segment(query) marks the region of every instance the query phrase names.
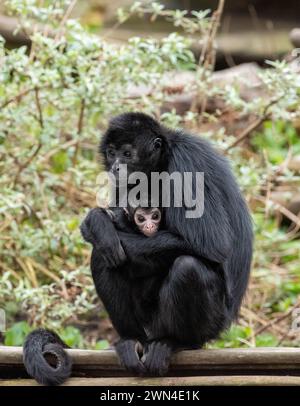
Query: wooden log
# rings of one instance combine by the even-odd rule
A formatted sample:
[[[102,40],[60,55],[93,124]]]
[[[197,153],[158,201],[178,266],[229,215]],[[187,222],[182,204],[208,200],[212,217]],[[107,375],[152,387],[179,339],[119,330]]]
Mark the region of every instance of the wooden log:
[[[143,378],[128,377],[120,378],[70,378],[61,386],[103,386],[107,387],[114,386],[189,386],[275,386],[300,386],[300,377],[290,376],[247,376],[204,376],[182,377]],[[31,379],[17,379],[13,380],[0,380],[0,386],[40,386],[37,382]]]
[[[29,38],[25,35],[23,31],[19,31],[18,33],[14,34],[14,32],[18,26],[18,20],[15,18],[2,15],[0,15],[0,33],[8,42],[12,44],[16,44],[17,46],[24,45],[30,45],[31,42]]]
[[[235,374],[244,375],[251,374],[278,375],[283,374],[296,375],[300,375],[300,349],[294,348],[254,348],[250,349],[211,349],[205,350],[183,351],[173,355],[169,375],[174,376],[219,375],[228,375]],[[67,350],[71,357],[73,362],[73,376],[103,377],[126,376],[131,376],[120,365],[117,357],[114,351],[110,350],[103,351],[89,350],[72,350]],[[19,377],[26,376],[22,358],[22,347],[0,347],[0,378]]]
[[[300,29],[298,28],[294,28],[290,33],[290,39],[293,45],[297,48],[299,48],[300,46]]]
[[[300,367],[300,348],[286,347],[258,347],[256,348],[239,348],[217,349],[209,349],[182,351],[174,354],[172,358],[172,364],[182,365],[187,364],[191,366],[197,366],[199,363],[213,365],[217,365],[242,364],[246,365],[250,363],[263,364],[270,363],[275,364],[292,363]],[[67,351],[73,360],[74,364],[89,364],[118,365],[118,360],[115,351],[111,350],[94,350],[68,349]],[[6,346],[0,346],[0,364],[7,363],[19,364],[22,363],[22,347]]]

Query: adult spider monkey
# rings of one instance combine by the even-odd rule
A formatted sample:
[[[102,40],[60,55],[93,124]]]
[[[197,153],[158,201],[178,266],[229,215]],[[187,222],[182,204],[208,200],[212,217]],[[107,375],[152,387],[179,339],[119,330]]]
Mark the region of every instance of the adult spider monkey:
[[[138,233],[130,233],[118,230],[105,210],[97,208],[91,210],[81,225],[82,236],[93,245],[91,269],[97,291],[107,310],[120,338],[115,346],[123,366],[133,373],[143,375],[163,375],[167,373],[172,352],[177,349],[204,345],[208,341],[217,337],[237,316],[248,283],[252,253],[252,225],[246,204],[239,190],[226,159],[217,153],[207,141],[182,131],[176,131],[165,127],[151,117],[142,113],[126,113],[113,118],[100,144],[100,152],[107,170],[118,176],[121,163],[127,165],[128,176],[134,172],[143,172],[149,180],[152,173],[165,171],[170,174],[177,172],[181,174],[204,172],[204,212],[200,218],[187,218],[186,207],[175,207],[173,200],[170,206],[163,208],[163,227],[149,239]],[[35,343],[28,337],[27,347]],[[174,186],[172,182],[170,194],[174,196]],[[37,360],[31,358],[31,364],[36,365]],[[195,192],[194,182],[191,190]]]

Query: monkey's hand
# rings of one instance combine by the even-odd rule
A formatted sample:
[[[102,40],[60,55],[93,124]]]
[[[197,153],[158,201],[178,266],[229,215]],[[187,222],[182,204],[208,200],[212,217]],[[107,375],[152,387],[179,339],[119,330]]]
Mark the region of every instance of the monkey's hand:
[[[105,210],[107,209],[95,208],[90,210],[80,227],[81,233],[85,240],[93,245],[93,248],[97,250],[108,265],[114,268],[118,266],[127,259],[116,230],[110,217]]]

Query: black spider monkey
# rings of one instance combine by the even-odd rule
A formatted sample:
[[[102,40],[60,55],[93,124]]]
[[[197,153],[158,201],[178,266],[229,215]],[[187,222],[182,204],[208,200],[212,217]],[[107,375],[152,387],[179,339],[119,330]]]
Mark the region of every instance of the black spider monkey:
[[[124,367],[133,373],[143,375],[163,375],[167,372],[172,352],[177,349],[204,345],[208,341],[217,337],[237,316],[248,283],[252,254],[252,225],[247,207],[236,183],[226,159],[217,153],[207,141],[182,131],[175,131],[165,127],[151,117],[142,113],[126,113],[112,119],[100,145],[100,153],[104,160],[106,169],[118,176],[120,164],[127,164],[128,175],[136,171],[143,172],[149,180],[152,172],[204,173],[204,212],[200,218],[186,218],[186,207],[175,207],[172,200],[170,207],[163,208],[163,227],[149,239],[139,233],[119,231],[105,209],[95,208],[90,211],[80,227],[84,238],[93,245],[91,264],[92,275],[98,294],[103,302],[120,337],[115,347]],[[30,373],[39,381],[47,381],[47,372],[38,367],[39,354],[34,354],[28,359],[29,347],[37,345],[30,335],[25,344],[25,365],[31,364]],[[171,182],[171,197],[175,187]],[[195,183],[191,188],[195,193]]]

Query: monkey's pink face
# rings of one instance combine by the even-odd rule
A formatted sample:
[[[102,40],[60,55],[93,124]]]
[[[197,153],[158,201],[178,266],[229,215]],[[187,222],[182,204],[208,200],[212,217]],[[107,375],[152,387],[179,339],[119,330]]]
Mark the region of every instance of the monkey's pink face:
[[[161,211],[157,208],[137,208],[134,214],[134,221],[138,228],[140,232],[144,234],[145,236],[150,237],[152,236],[158,231],[161,220]]]

